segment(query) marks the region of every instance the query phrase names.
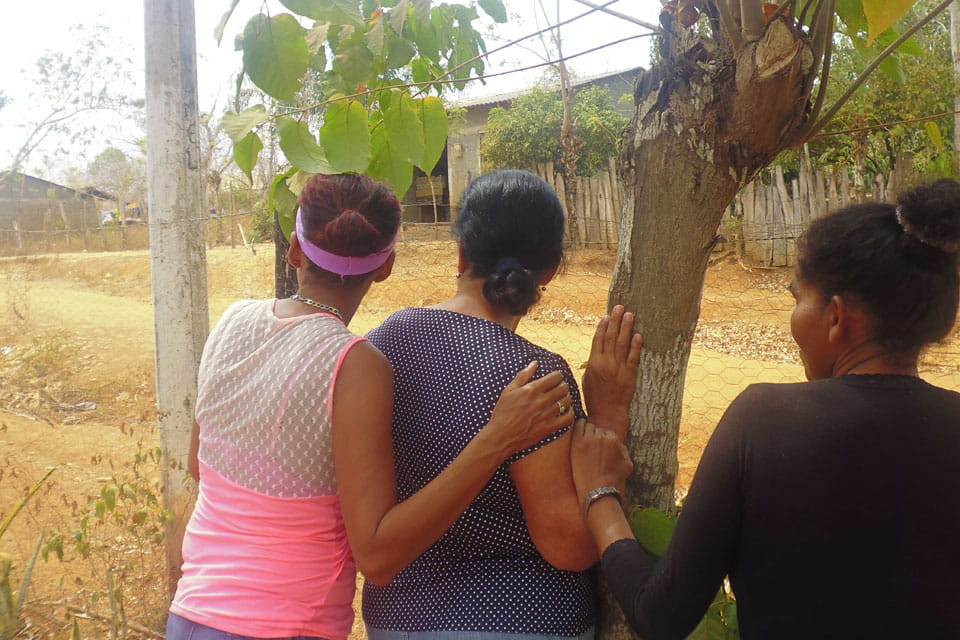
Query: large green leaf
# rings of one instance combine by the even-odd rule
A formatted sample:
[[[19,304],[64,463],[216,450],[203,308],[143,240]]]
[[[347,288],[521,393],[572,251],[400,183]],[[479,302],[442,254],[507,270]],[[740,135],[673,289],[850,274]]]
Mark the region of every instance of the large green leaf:
[[[354,0],[280,0],[285,7],[297,14],[317,20],[338,24],[351,24],[357,26],[363,24],[363,17],[360,12],[358,3]]]
[[[442,102],[439,98],[431,96],[418,102],[420,118],[423,128],[424,150],[422,160],[418,165],[427,175],[431,174],[446,146],[449,124],[447,114]]]
[[[298,169],[311,173],[331,173],[334,172],[323,151],[310,131],[306,122],[296,120],[288,116],[277,117],[277,126],[280,146],[290,163]]]
[[[292,15],[283,14],[270,18],[261,14],[254,17],[247,23],[242,40],[244,69],[252,80],[259,88],[272,97],[285,102],[293,101],[301,86],[301,80],[308,67],[309,61],[309,54],[304,30]]]
[[[880,64],[878,68],[882,73],[898,84],[905,84],[906,80],[906,76],[901,65],[900,60],[897,56],[891,55],[884,59]]]
[[[892,26],[905,15],[908,10],[915,4],[916,0],[862,0],[864,13],[868,24],[868,42],[872,42],[875,38]]]
[[[416,53],[415,47],[409,40],[397,36],[392,30],[388,30],[387,36],[386,59],[386,69],[399,69],[405,67],[411,60]]]
[[[675,527],[676,519],[655,508],[640,508],[632,512],[630,516],[631,527],[641,545],[650,552],[658,556],[662,556],[666,550]]]
[[[501,0],[479,0],[480,7],[497,23],[505,23],[507,20],[507,15],[506,10]]]
[[[371,157],[371,144],[370,133],[367,123],[367,112],[361,104],[354,100],[342,100],[328,105],[323,126],[320,131],[321,143],[331,166],[338,172],[364,172],[368,165]]]
[[[861,0],[838,0],[837,5],[837,14],[847,27],[847,35],[853,36],[858,33],[866,34],[868,29],[866,19],[863,12],[863,5]],[[812,11],[807,13],[812,15]]]
[[[940,129],[936,123],[931,121],[924,123],[924,128],[934,147],[939,152],[944,150],[944,140]]]
[[[298,171],[287,180],[287,185],[291,192],[298,198],[307,182],[314,174],[309,173],[302,171]]]
[[[435,61],[439,58],[439,52],[440,46],[434,25],[429,16],[424,19],[417,19],[408,21],[405,33],[416,45],[420,56]]]
[[[357,42],[343,47],[337,51],[334,61],[333,70],[339,74],[345,87],[352,88],[361,84],[365,85],[369,84],[373,78],[375,57],[366,44]]]
[[[432,9],[430,13],[430,20],[437,42],[438,48],[443,51],[450,50],[452,43],[452,33],[454,21],[453,15],[449,5],[442,5]]]
[[[390,12],[389,17],[391,25],[396,32],[400,33],[402,32],[407,18],[408,12],[409,0],[400,0],[394,9]]]
[[[263,147],[263,145],[257,134],[251,131],[246,134],[240,141],[234,144],[233,153],[234,160],[238,167],[247,175],[248,179],[252,182],[252,171],[257,162],[258,156]]]
[[[365,34],[365,38],[367,45],[372,53],[378,57],[383,56],[386,45],[386,35],[387,31],[384,19],[382,13],[378,13],[376,17],[371,19],[369,28]]]
[[[435,79],[435,76],[432,74],[430,64],[422,58],[418,57],[411,62],[411,68],[412,78],[414,82],[419,84],[429,82]]]
[[[392,145],[383,125],[375,128],[371,138],[371,146],[373,154],[367,173],[374,178],[388,183],[401,200],[413,182],[413,164],[405,160],[403,154],[399,153]]]
[[[308,50],[311,55],[316,54],[323,47],[327,40],[330,24],[322,22],[317,22],[307,33],[305,37],[308,46]]]
[[[221,123],[223,129],[235,144],[244,139],[253,128],[269,120],[271,116],[264,105],[259,104],[248,108],[238,114],[234,112],[228,112],[224,114]]]
[[[297,170],[293,168],[286,172],[275,176],[269,192],[268,203],[269,210],[276,213],[279,225],[285,238],[289,239],[293,231],[295,223],[295,214],[297,206],[297,196],[289,189],[288,182],[291,177],[296,174]]]
[[[401,155],[405,161],[418,166],[423,163],[425,145],[424,140],[424,127],[419,118],[417,105],[407,91],[394,96],[389,106],[383,112],[384,125],[391,144],[395,152]]]

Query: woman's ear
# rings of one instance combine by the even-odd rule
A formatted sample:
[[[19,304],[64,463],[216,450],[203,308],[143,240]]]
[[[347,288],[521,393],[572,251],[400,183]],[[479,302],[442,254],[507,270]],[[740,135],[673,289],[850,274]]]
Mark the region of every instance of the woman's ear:
[[[295,269],[301,268],[303,254],[296,234],[292,232],[286,258],[289,264]]]
[[[828,331],[827,335],[829,343],[837,344],[849,337],[851,319],[850,314],[851,309],[848,305],[847,301],[843,296],[838,294],[831,297],[824,312],[824,319],[828,324]]]
[[[544,286],[550,282],[555,276],[560,267],[560,263],[559,263],[546,272],[541,280],[540,285]]]
[[[393,267],[395,263],[396,253],[392,252],[388,258],[381,267],[378,268],[374,275],[373,282],[381,282],[387,279],[391,275]]]
[[[466,272],[470,265],[470,264],[465,255],[464,250],[462,245],[458,245],[458,266],[457,273],[461,274]]]
[[[826,310],[830,324],[828,335],[830,342],[836,344],[845,339],[850,344],[859,344],[871,339],[873,332],[872,322],[867,312],[853,299],[838,294],[831,297]]]

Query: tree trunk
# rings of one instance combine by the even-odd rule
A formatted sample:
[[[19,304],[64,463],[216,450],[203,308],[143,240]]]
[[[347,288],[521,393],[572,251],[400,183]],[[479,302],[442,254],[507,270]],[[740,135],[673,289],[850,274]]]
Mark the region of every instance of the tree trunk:
[[[762,37],[735,51],[726,38],[710,39],[687,30],[664,30],[660,65],[642,75],[636,88],[634,117],[624,134],[620,166],[625,192],[618,256],[608,304],[622,303],[637,315],[637,328],[645,337],[637,392],[631,410],[631,455],[635,464],[634,476],[628,481],[626,503],[675,510],[674,487],[678,465],[677,452],[685,371],[698,318],[704,274],[722,215],[739,190],[793,141],[804,120],[813,80],[813,58],[804,36],[788,19],[778,19],[768,25]],[[618,608],[606,604],[600,627],[603,640],[632,637]]]
[[[179,574],[183,530],[190,512],[194,490],[186,465],[196,396],[196,372],[209,328],[202,184],[199,168],[200,156],[196,64],[194,7],[192,0],[145,0],[146,102],[148,153],[149,224],[155,321],[158,426],[165,461],[162,467],[165,507],[175,516],[167,531],[167,557],[171,590]]]
[[[955,106],[954,123],[954,171],[960,176],[960,0],[955,0],[950,6],[950,20],[951,48],[954,72],[953,71],[954,85],[954,102]]]
[[[275,258],[275,295],[278,299],[288,297],[297,291],[298,287],[296,272],[288,263],[286,257],[290,245],[288,239],[284,236],[275,213],[274,218]]]

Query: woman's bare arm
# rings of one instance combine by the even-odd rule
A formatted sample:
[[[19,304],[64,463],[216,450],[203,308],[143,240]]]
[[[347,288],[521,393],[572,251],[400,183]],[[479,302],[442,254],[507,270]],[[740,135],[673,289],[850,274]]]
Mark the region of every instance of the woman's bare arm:
[[[583,570],[595,563],[599,556],[582,514],[582,503],[574,485],[570,460],[571,432],[561,437],[511,465],[511,473],[516,484],[532,538],[542,556],[552,565],[563,570]],[[640,336],[633,333],[633,315],[617,304],[609,316],[600,321],[592,343],[591,352],[584,378],[584,391],[591,418],[598,426],[618,434],[621,440],[625,440],[629,423],[628,411],[634,388],[642,343]]]
[[[530,382],[536,370],[536,362],[522,370],[501,395],[489,422],[448,467],[416,494],[397,504],[392,439],[393,385],[392,372],[387,359],[369,343],[363,342],[353,347],[344,360],[336,384],[333,403],[334,455],[341,503],[348,536],[360,570],[372,584],[384,585],[442,536],[480,492],[501,464],[513,453],[532,445],[572,422],[571,411],[558,417],[556,407],[559,400],[569,404],[568,388],[558,372]]]

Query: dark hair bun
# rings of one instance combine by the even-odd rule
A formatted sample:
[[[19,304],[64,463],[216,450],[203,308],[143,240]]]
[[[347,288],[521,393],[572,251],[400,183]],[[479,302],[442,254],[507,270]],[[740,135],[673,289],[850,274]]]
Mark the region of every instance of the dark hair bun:
[[[540,292],[536,274],[529,270],[521,268],[514,268],[503,271],[491,273],[484,281],[483,292],[486,299],[495,306],[504,309],[511,315],[522,316],[539,300]]]
[[[326,224],[320,237],[320,243],[326,246],[339,248],[348,247],[352,255],[368,255],[376,252],[382,248],[385,243],[381,233],[366,217],[356,210],[345,210]]]
[[[914,237],[923,243],[947,253],[956,253],[960,248],[960,183],[951,179],[943,179],[930,183],[921,185],[899,196],[898,216],[906,234]]]

